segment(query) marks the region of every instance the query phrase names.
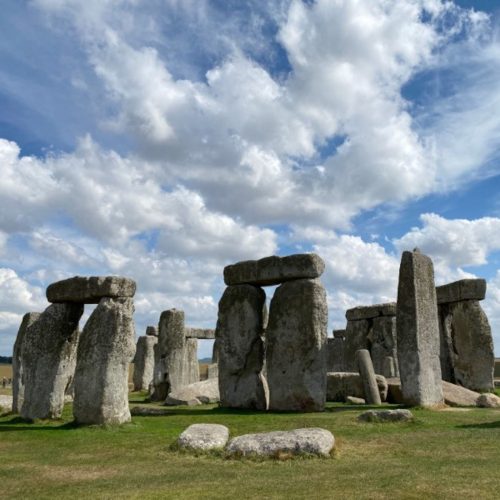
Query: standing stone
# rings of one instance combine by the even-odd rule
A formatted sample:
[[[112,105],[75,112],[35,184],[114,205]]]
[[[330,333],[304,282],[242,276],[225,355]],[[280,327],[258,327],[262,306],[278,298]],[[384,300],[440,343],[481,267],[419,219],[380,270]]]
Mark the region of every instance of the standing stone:
[[[375,373],[369,351],[367,350],[358,350],[356,353],[356,357],[358,365],[358,369],[363,382],[365,398],[364,398],[367,404],[381,405],[381,400]]]
[[[386,375],[384,372],[387,357],[392,357],[392,359],[397,360],[397,347],[396,316],[381,316],[373,319],[370,354],[372,359],[375,372],[387,376],[399,376],[397,361],[394,362],[394,375]]]
[[[153,347],[154,355],[154,361],[153,380],[150,386],[150,399],[153,401],[164,401],[168,395],[168,385],[166,379],[165,359],[161,356],[161,346],[157,343]]]
[[[148,390],[153,379],[154,365],[154,346],[157,344],[158,340],[157,336],[148,335],[139,337],[136,348],[136,352],[134,360],[134,368],[133,377],[134,391]]]
[[[197,338],[186,338],[185,319],[184,311],[175,309],[171,309],[161,313],[159,324],[159,338],[158,342],[160,355],[163,365],[164,372],[163,377],[163,381],[166,385],[167,394],[173,391],[180,389],[185,386],[199,381],[199,368],[197,356]]]
[[[327,338],[327,372],[345,372],[344,363],[344,339],[338,337],[336,338]]]
[[[74,372],[75,355],[79,338],[78,323],[83,311],[83,306],[79,304],[62,303],[49,306],[26,330],[22,344],[22,366],[24,386],[24,399],[21,409],[21,417],[31,420],[38,418],[57,418],[61,416],[64,405],[64,395]]]
[[[156,326],[147,326],[146,331],[146,335],[149,336],[158,336],[158,330]]]
[[[73,412],[76,422],[83,424],[120,424],[131,420],[128,403],[128,369],[135,352],[135,331],[133,317],[134,307],[132,298],[103,298],[93,312],[84,327],[78,348],[77,364],[75,376],[75,390]]]
[[[227,287],[220,301],[216,331],[216,341],[218,355],[219,383],[221,406],[227,407],[265,410],[267,406],[267,386],[262,373],[264,357],[264,347],[261,335],[263,330],[263,308],[265,301],[265,293],[260,287],[249,285],[235,285]]]
[[[344,346],[344,371],[350,372],[354,372],[358,370],[355,354],[359,349],[369,349],[369,338],[372,328],[372,320],[364,319],[359,320],[348,320],[346,328]]]
[[[387,378],[390,378],[399,377],[399,370],[397,370],[397,367],[394,356],[386,356],[384,363],[383,375]]]
[[[440,348],[438,318],[433,266],[431,259],[416,250],[412,252],[407,251],[403,252],[399,274],[398,296],[397,303],[397,336],[398,356],[402,394],[406,403],[411,405],[429,407],[442,404],[443,398],[439,352]]]
[[[12,387],[13,400],[12,407],[12,411],[15,413],[19,413],[21,409],[24,399],[23,366],[23,357],[22,352],[25,334],[28,328],[40,317],[40,313],[31,312],[24,315],[17,335],[13,350],[12,367],[13,376]]]
[[[269,409],[277,410],[324,411],[326,392],[326,365],[327,311],[326,292],[320,281],[316,279],[302,279],[285,283],[276,289],[271,302],[268,328],[266,334],[267,373],[270,395]]]

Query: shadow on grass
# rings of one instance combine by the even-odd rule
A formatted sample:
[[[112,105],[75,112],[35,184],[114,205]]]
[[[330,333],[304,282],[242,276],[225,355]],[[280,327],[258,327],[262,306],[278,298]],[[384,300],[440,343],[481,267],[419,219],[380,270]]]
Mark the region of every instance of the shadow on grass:
[[[34,422],[26,420],[18,416],[4,422],[0,422],[0,432],[25,431],[37,431],[41,430],[46,431],[51,431],[72,430],[80,427],[75,421],[63,423],[60,426],[52,425],[58,421],[51,420],[49,421],[34,421]],[[41,424],[40,422],[50,422],[50,425]]]
[[[495,421],[493,422],[489,422],[472,424],[468,424],[458,425],[457,428],[461,428],[468,429],[466,428],[475,429],[485,429],[500,428],[500,421]]]

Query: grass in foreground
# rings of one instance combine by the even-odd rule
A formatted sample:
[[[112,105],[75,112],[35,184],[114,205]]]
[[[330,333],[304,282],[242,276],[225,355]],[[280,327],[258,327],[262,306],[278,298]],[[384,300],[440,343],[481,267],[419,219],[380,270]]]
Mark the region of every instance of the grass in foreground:
[[[2,498],[65,498],[83,495],[93,498],[333,498],[449,498],[453,497],[498,498],[500,485],[498,474],[500,463],[500,411],[492,409],[453,410],[437,412],[414,410],[417,422],[408,424],[362,424],[355,421],[362,408],[332,403],[323,414],[269,413],[224,410],[213,406],[172,408],[166,416],[134,417],[132,423],[116,428],[76,427],[71,424],[71,407],[67,406],[61,421],[26,424],[14,416],[0,417],[0,490]],[[246,433],[316,426],[331,430],[336,438],[336,451],[332,459],[299,459],[280,461],[230,460],[216,454],[196,456],[176,451],[171,446],[188,425],[201,422],[227,424],[233,436]],[[144,395],[133,393],[131,403],[142,403]]]

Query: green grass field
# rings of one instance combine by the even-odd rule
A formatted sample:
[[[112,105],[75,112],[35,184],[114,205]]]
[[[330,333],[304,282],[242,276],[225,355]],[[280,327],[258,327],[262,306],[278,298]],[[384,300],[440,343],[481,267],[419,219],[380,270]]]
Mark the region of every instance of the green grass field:
[[[350,499],[407,498],[500,498],[500,411],[492,409],[456,409],[445,411],[414,410],[417,422],[401,424],[360,424],[356,419],[362,408],[339,404],[329,404],[326,412],[313,414],[269,413],[224,410],[212,405],[200,407],[174,407],[164,416],[134,417],[132,423],[117,428],[75,427],[71,425],[71,406],[67,405],[62,421],[26,424],[13,415],[0,418],[0,498],[69,498],[77,496],[92,498],[202,498],[207,499],[234,498],[239,499],[266,498]],[[336,438],[336,451],[331,459],[307,458],[280,461],[270,460],[229,459],[219,455],[196,456],[170,449],[178,436],[189,424],[201,422],[227,424],[233,436],[246,433],[317,426],[331,430]],[[131,404],[141,403],[144,396],[132,393]]]

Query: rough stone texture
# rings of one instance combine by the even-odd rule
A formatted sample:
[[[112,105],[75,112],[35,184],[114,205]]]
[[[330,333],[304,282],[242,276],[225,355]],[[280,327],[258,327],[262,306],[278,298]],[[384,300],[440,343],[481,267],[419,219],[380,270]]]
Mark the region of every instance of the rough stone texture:
[[[439,327],[433,266],[431,259],[417,251],[412,252],[404,251],[402,257],[399,274],[397,310],[397,330],[398,362],[400,373],[402,393],[406,404],[427,407],[443,404],[443,396],[441,380]]]
[[[134,366],[133,377],[134,391],[148,390],[153,380],[154,366],[154,347],[158,341],[157,337],[149,335],[139,337],[136,347],[136,351],[134,359]]]
[[[168,386],[165,375],[166,371],[164,360],[161,355],[161,346],[157,343],[154,347],[154,360],[153,379],[152,383],[150,387],[150,399],[153,401],[164,401],[168,394]]]
[[[173,309],[162,312],[160,317],[159,326],[159,341],[158,341],[161,363],[164,370],[163,377],[163,382],[166,386],[165,389],[167,393],[177,390],[188,385],[199,381],[199,366],[197,356],[197,339],[193,338],[186,338],[185,334],[184,319],[184,313],[182,310]]]
[[[268,409],[275,410],[319,411],[324,409],[326,390],[326,357],[327,317],[328,313],[325,289],[319,280],[304,280],[289,281],[277,288],[271,301],[268,327],[266,331],[266,356],[267,378],[270,396]]]
[[[383,316],[372,319],[371,335],[367,338],[371,341],[370,352],[376,374],[377,373],[385,374],[386,357],[391,356],[394,361],[394,376],[399,376],[399,371],[397,361],[397,341],[396,320],[396,316]]]
[[[158,336],[158,330],[156,326],[147,326],[146,331],[146,335],[149,336]]]
[[[231,285],[248,284],[260,286],[277,285],[290,280],[301,279],[313,279],[319,277],[323,273],[325,266],[324,262],[317,254],[297,254],[285,257],[271,256],[259,260],[245,261],[230,265],[224,268],[224,280],[226,285]]]
[[[103,297],[117,298],[122,297],[133,297],[136,290],[136,282],[127,278],[115,276],[86,277],[76,276],[75,277],[56,282],[50,285],[47,289],[46,293],[48,301],[53,303],[68,302],[73,302],[91,304],[98,304]]]
[[[227,287],[219,303],[218,318],[216,330],[216,340],[218,357],[219,383],[221,406],[227,407],[265,410],[267,406],[267,385],[262,373],[264,358],[264,347],[261,335],[263,330],[263,308],[265,301],[265,293],[261,288],[250,285],[237,285]]]
[[[229,429],[223,425],[215,424],[192,424],[182,432],[178,439],[178,444],[180,448],[205,451],[224,448],[229,438]]]
[[[365,412],[358,416],[358,420],[365,422],[374,422],[378,423],[391,422],[408,422],[413,420],[413,415],[410,410],[404,409],[395,409],[391,410],[369,410]]]
[[[13,348],[12,369],[13,376],[12,385],[12,396],[13,394],[12,411],[15,413],[19,413],[21,409],[24,399],[23,366],[23,357],[22,352],[25,334],[29,326],[30,326],[40,317],[40,313],[32,312],[24,314]]]
[[[378,304],[366,306],[359,306],[350,309],[346,311],[346,319],[349,321],[355,321],[365,319],[369,319],[378,317],[383,316],[396,316],[396,303],[385,303],[383,304]]]
[[[369,349],[369,337],[372,327],[372,320],[365,320],[352,321],[348,321],[347,324],[344,345],[344,370],[351,372],[357,372],[357,366],[355,356],[356,351],[360,349]]]
[[[494,353],[492,333],[487,317],[477,299],[439,305],[440,319],[440,334],[441,338],[440,355],[443,379],[454,382],[472,390],[481,392],[493,390],[494,386],[493,374],[494,370]]]
[[[22,358],[24,389],[24,399],[21,409],[21,416],[26,419],[47,418],[60,418],[63,409],[65,392],[73,377],[75,366],[75,358],[79,335],[78,323],[83,311],[82,304],[54,304],[48,307],[26,330],[22,348]]]
[[[334,338],[338,338],[345,339],[346,334],[346,330],[344,329],[339,329],[337,330],[333,330],[333,336]]]
[[[346,403],[354,405],[362,405],[366,404],[365,399],[352,396],[348,396],[346,399]]]
[[[476,403],[478,407],[483,407],[487,408],[500,407],[500,398],[494,394],[489,393],[485,393],[478,396]]]
[[[210,379],[214,378],[218,378],[218,364],[216,363],[211,363],[213,364],[209,364],[207,368],[207,378]]]
[[[78,349],[77,363],[75,375],[75,391],[73,407],[73,414],[76,421],[82,424],[119,424],[129,421],[131,417],[128,404],[128,369],[135,352],[135,330],[133,318],[134,307],[132,298],[103,298],[90,316],[82,332]]]
[[[4,395],[0,395],[0,415],[8,413],[15,410],[13,410],[13,398],[12,396]]]
[[[485,298],[486,290],[486,281],[483,279],[464,279],[438,287],[436,287],[437,304],[456,302],[466,300],[482,300]]]
[[[171,415],[173,410],[169,409],[152,407],[144,406],[134,406],[130,411],[132,416],[158,416]]]
[[[220,401],[218,382],[217,378],[213,378],[198,382],[197,382],[176,390],[169,393],[165,401],[165,405],[183,405],[191,403],[194,404],[201,404],[216,403]]]
[[[297,455],[304,454],[310,454],[328,457],[335,444],[334,436],[329,431],[319,428],[307,428],[288,431],[278,431],[266,433],[243,435],[232,439],[225,450],[231,455],[246,456],[250,455],[265,456],[279,456],[281,453]]]
[[[358,368],[362,381],[364,390],[364,398],[368,404],[381,405],[381,400],[370,354],[368,350],[358,350],[356,353]]]
[[[337,338],[328,338],[326,348],[327,346],[327,372],[341,372],[345,371],[344,362],[344,339],[339,337]]]
[[[213,329],[208,329],[194,328],[186,327],[185,330],[185,335],[187,338],[204,339],[215,339],[215,330]]]
[[[384,365],[383,372],[382,372],[385,377],[388,378],[398,377],[399,373],[397,369],[396,359],[392,356],[387,356],[384,360]]]
[[[332,373],[327,373],[327,383],[326,400],[332,402],[345,402],[348,396],[352,396],[360,398],[364,398],[364,389],[362,380],[360,374],[355,372],[336,372]],[[380,393],[381,401],[385,401],[387,397],[388,384],[384,376],[376,374],[377,385]]]

